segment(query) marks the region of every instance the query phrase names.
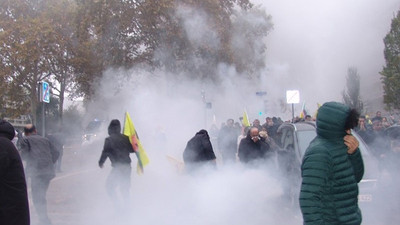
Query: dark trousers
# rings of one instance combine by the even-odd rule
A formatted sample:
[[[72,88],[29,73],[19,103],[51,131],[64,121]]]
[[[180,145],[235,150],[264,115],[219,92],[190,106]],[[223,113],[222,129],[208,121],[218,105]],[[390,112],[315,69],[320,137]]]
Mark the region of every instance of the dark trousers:
[[[31,176],[31,187],[33,204],[34,204],[36,211],[40,221],[45,224],[45,223],[50,224],[49,219],[47,212],[47,205],[46,194],[49,187],[49,184],[53,176],[47,175],[37,175],[35,176]]]
[[[128,203],[130,196],[131,171],[131,169],[130,164],[118,164],[120,165],[115,165],[112,169],[107,179],[106,184],[107,193],[113,201],[117,208],[118,207],[124,207],[125,204]],[[118,196],[118,189],[119,191],[120,196]]]

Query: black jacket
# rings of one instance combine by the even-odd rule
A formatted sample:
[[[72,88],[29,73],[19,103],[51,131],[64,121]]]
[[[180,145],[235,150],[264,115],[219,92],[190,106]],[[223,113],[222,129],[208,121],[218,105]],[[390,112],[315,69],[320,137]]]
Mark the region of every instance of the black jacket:
[[[27,193],[27,189],[22,161],[18,152],[14,145],[11,141],[14,137],[15,133],[14,129],[10,123],[4,121],[0,121],[0,224],[9,225],[30,225],[29,208]]]
[[[119,120],[112,120],[108,128],[109,137],[106,138],[101,156],[99,161],[99,165],[102,166],[107,158],[110,158],[113,168],[119,164],[126,164],[130,165],[131,161],[129,154],[134,152],[133,148],[128,136],[121,134],[121,126]]]
[[[55,177],[55,171],[54,164],[57,160],[60,154],[58,150],[55,147],[48,139],[37,134],[31,134],[28,136],[24,137],[21,143],[21,155],[22,159],[26,161],[26,168],[27,176],[42,176],[44,175],[52,178]]]
[[[183,157],[185,164],[197,163],[210,161],[216,159],[210,139],[207,131],[205,130],[199,130],[201,131],[197,132],[195,136],[189,140],[185,149],[183,153]]]
[[[242,139],[239,145],[238,154],[238,156],[241,162],[248,163],[258,159],[262,159],[266,157],[267,157],[267,153],[269,152],[270,147],[268,144],[261,140],[254,142],[251,138],[250,133],[250,129],[247,134],[246,138]]]

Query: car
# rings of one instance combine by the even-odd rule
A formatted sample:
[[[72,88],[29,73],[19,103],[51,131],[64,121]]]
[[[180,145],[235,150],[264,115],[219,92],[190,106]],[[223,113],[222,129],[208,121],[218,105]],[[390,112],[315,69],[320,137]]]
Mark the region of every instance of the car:
[[[279,147],[278,153],[277,155],[279,168],[285,178],[284,181],[285,193],[290,200],[292,205],[298,204],[298,199],[300,191],[301,181],[301,169],[302,159],[309,144],[317,135],[315,122],[282,123],[279,127],[275,139]],[[359,142],[359,146],[364,162],[364,174],[363,178],[359,184],[360,193],[358,197],[360,205],[365,203],[373,201],[373,193],[376,188],[379,172],[378,161],[371,153],[368,147],[362,139],[356,132],[352,131],[352,135],[356,137]]]
[[[103,120],[95,119],[91,121],[90,121],[84,131],[84,133],[82,136],[82,144],[87,144],[92,142],[96,139],[97,139],[100,134],[104,133],[105,127],[104,129],[105,121]]]

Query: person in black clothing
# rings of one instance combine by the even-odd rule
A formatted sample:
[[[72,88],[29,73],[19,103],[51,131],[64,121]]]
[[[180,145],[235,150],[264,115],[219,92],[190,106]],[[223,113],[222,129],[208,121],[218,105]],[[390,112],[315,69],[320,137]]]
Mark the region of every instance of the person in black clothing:
[[[183,157],[185,166],[187,172],[193,172],[204,166],[209,166],[216,167],[216,159],[211,142],[210,143],[210,138],[206,130],[199,130],[194,137],[189,140],[183,153]]]
[[[248,132],[246,138],[242,139],[239,145],[238,154],[240,161],[244,163],[249,163],[253,162],[257,160],[264,159],[267,157],[267,153],[269,152],[270,146],[265,142],[260,140],[259,131],[257,127],[252,127]]]
[[[11,141],[14,137],[15,133],[13,126],[8,122],[0,119],[0,224],[9,225],[30,225],[30,220],[28,198],[26,180],[22,162],[19,154],[15,146]]]
[[[48,215],[46,195],[51,181],[55,176],[55,169],[54,165],[59,156],[59,152],[48,139],[37,134],[36,128],[33,124],[29,124],[24,127],[25,136],[21,143],[21,157],[26,163],[26,173],[30,180],[32,200],[41,225],[48,225],[52,224]]]
[[[131,143],[128,136],[121,134],[121,125],[119,120],[115,119],[110,122],[108,129],[109,137],[106,138],[101,156],[99,162],[99,167],[102,169],[107,158],[109,158],[111,162],[112,169],[107,179],[106,183],[106,187],[108,195],[113,199],[116,207],[120,207],[117,192],[117,188],[119,188],[121,195],[121,197],[124,202],[124,204],[128,202],[130,194],[129,192],[130,188],[131,176],[131,159],[129,154],[135,152]]]

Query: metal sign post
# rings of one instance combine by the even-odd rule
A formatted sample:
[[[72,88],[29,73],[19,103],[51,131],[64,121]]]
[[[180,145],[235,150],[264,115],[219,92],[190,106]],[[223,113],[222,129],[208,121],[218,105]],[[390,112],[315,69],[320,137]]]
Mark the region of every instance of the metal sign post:
[[[45,109],[46,103],[50,103],[50,87],[48,83],[43,81],[44,82],[40,82],[39,85],[40,91],[39,89],[40,95],[40,102],[42,102],[42,135],[44,138],[45,134]]]

